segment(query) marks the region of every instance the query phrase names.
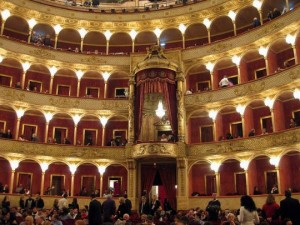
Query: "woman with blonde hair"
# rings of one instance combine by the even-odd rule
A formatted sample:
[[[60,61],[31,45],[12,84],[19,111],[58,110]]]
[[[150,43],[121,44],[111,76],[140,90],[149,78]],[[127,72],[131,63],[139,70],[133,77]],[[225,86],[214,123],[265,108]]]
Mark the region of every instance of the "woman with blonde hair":
[[[276,203],[275,198],[273,194],[269,194],[267,197],[266,202],[263,206],[262,209],[262,214],[263,218],[264,218],[271,224],[277,223],[278,221],[278,215],[279,205]]]

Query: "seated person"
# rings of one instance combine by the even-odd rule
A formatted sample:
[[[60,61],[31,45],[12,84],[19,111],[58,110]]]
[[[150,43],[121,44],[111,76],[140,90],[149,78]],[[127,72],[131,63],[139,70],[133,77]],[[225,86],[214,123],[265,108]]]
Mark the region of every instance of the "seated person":
[[[255,129],[251,129],[248,135],[249,137],[254,136],[255,136]]]
[[[168,140],[167,136],[165,135],[167,134],[162,134],[160,141],[163,142],[167,142]]]

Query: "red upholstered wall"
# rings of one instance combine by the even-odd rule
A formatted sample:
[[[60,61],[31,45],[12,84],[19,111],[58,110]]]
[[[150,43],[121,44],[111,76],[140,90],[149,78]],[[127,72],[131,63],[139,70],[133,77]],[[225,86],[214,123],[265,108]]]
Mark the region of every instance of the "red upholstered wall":
[[[120,177],[122,178],[121,193],[124,193],[124,191],[127,191],[127,178],[128,174],[126,168],[120,165],[112,165],[108,167],[107,167],[105,172],[103,176],[103,194],[105,190],[108,190],[108,181],[109,177]]]
[[[281,66],[279,67],[284,68],[284,63],[285,61],[290,59],[295,57],[294,56],[293,50],[291,47],[277,54],[277,62],[278,66]]]
[[[235,36],[234,35],[233,29],[232,31],[229,31],[223,34],[216,35],[212,34],[211,38],[211,42],[213,42],[224,39],[231,37]]]
[[[294,178],[292,168],[291,157],[287,155],[286,155],[282,157],[280,161],[279,171],[281,175],[280,177],[281,183],[281,189],[283,194],[284,192],[284,190],[286,190],[289,188],[295,189],[292,186],[292,181]],[[288,177],[287,174],[290,174]],[[298,160],[298,164],[299,166],[299,162]],[[296,177],[299,178],[299,176]]]
[[[50,84],[50,74],[46,74],[41,72],[33,71],[29,71],[31,70],[27,71],[25,79],[25,86],[23,87],[27,87],[29,82],[29,80],[38,81],[42,83],[42,87],[41,92],[45,92],[47,89],[49,92]]]
[[[300,46],[300,37],[299,35],[296,39],[296,46],[297,52],[296,50],[297,54],[297,58],[300,59],[300,50],[299,52]]]
[[[80,92],[79,96],[81,97],[86,96],[86,89],[87,87],[92,88],[99,88],[99,98],[103,99],[104,93],[104,83],[99,74],[99,79],[83,78],[81,79],[80,84]]]
[[[204,164],[197,164],[193,165],[190,171],[189,176],[189,192],[188,194],[190,197],[193,192],[198,192],[201,194],[205,194],[205,175],[212,175],[215,173],[210,169],[210,165],[206,163]]]
[[[221,79],[225,76],[229,77],[233,75],[238,75],[238,71],[236,66],[233,66],[233,67],[217,70],[214,72],[214,80],[216,81],[217,85],[218,85]]]
[[[69,77],[59,76],[55,75],[54,77],[53,84],[53,94],[56,94],[57,90],[57,85],[69,85],[71,87],[70,96],[76,96],[77,90],[77,78],[73,77]]]
[[[15,129],[16,117],[16,113],[13,111],[0,110],[0,116],[1,120],[6,122],[6,132],[8,128],[9,129],[14,133]]]
[[[10,30],[4,29],[3,35],[19,40],[27,42],[28,40],[28,34],[21,33],[12,31]]]
[[[98,169],[95,165],[87,164],[83,164],[78,167],[75,174],[74,183],[74,195],[79,196],[80,191],[82,188],[82,176],[95,176],[95,190],[100,188],[100,175],[98,171]]]
[[[113,137],[113,130],[116,129],[122,129],[127,130],[128,128],[128,121],[108,121],[107,125],[106,123],[105,136],[105,140],[104,144],[106,145],[110,142]]]
[[[241,83],[245,83],[245,82],[249,81],[248,76],[247,63],[242,59],[240,62],[240,81]]]
[[[243,172],[243,169],[241,169],[240,164],[241,163],[237,161],[234,161],[230,162],[223,162],[219,170],[220,176],[220,195],[229,195],[235,193],[235,189],[234,174],[236,172]]]
[[[208,37],[204,37],[204,38],[195,39],[191,40],[186,40],[185,43],[186,48],[197,46],[200,46],[208,43]]]
[[[190,75],[187,80],[188,80],[187,89],[193,89],[193,93],[195,93],[197,90],[197,82],[210,81],[211,81],[211,76],[208,70],[207,72],[194,74]]]
[[[262,128],[261,130],[260,118],[263,117],[271,116],[271,113],[269,108],[265,106],[266,107],[256,108],[258,109],[253,109],[254,128],[256,132],[256,134],[261,134]]]
[[[107,98],[115,98],[115,88],[129,88],[128,84],[128,80],[126,79],[111,79],[113,80],[108,80],[107,89]]]
[[[264,58],[259,58],[261,59],[258,59],[254,61],[247,63],[247,75],[248,73],[247,80],[245,81],[255,80],[255,71],[266,67],[265,60]]]
[[[71,118],[67,119],[59,118],[55,118],[55,115],[54,117],[50,122],[49,124],[48,137],[54,137],[53,128],[56,127],[64,128],[68,128],[68,139],[69,139],[71,143],[73,143],[74,131],[74,123],[72,119]]]
[[[291,171],[290,176],[292,178],[291,181],[291,187],[294,193],[295,192],[300,192],[300,172],[299,174],[300,166],[300,154],[298,153],[294,154],[293,153],[290,157],[289,155],[290,162],[289,164],[291,168],[290,171]]]
[[[131,53],[132,51],[132,47],[131,45],[125,46],[111,46],[110,44],[109,49],[109,53]]]
[[[37,125],[37,137],[38,137],[40,142],[42,142],[44,141],[45,133],[45,126],[46,122],[45,121],[45,117],[42,115],[38,116],[34,115],[29,115],[25,113],[25,115],[21,118],[20,125],[19,136],[23,134],[23,125],[27,125],[27,124],[31,126],[32,125]]]
[[[244,114],[244,123],[245,131],[247,132],[251,130],[253,128],[254,128],[253,112],[252,108],[248,106],[249,107],[246,107]],[[244,134],[244,137],[247,137],[248,135],[248,133]]]
[[[18,184],[18,174],[19,172],[24,173],[28,173],[32,174],[32,187],[31,192],[34,194],[38,192],[40,192],[41,184],[41,177],[42,173],[40,165],[37,163],[32,161],[26,162],[22,161],[19,163],[19,167],[15,170],[15,176],[13,192],[14,192]],[[25,187],[23,188],[27,188],[29,187]],[[25,185],[24,183],[23,185]]]
[[[64,42],[60,40],[58,40],[57,44],[57,48],[66,49],[71,48],[74,52],[75,48],[81,49],[80,48],[80,43],[76,43]]]
[[[280,65],[278,65],[277,61],[277,57],[276,53],[275,53],[271,50],[269,50],[267,58],[268,60],[269,68],[269,72],[270,74],[274,74],[276,70],[277,70]]]
[[[208,117],[199,117],[197,118],[191,118],[189,122],[190,128],[190,139],[191,143],[199,143],[200,141],[200,127],[203,126],[212,125],[213,127],[213,123],[212,120]]]
[[[250,194],[253,194],[254,188],[256,185],[260,191],[264,193],[265,189],[263,185],[259,185],[258,180],[257,181],[258,176],[256,172],[257,170],[256,165],[256,161],[255,159],[251,161],[248,167],[248,182]]]
[[[224,114],[222,115],[223,131],[223,135],[226,135],[227,133],[231,133],[230,130],[230,124],[234,122],[239,122],[239,121],[241,122],[242,120],[240,114],[236,112],[237,113]]]
[[[8,184],[9,186],[10,182],[11,172],[11,168],[9,163],[6,159],[2,158],[0,158],[0,172],[1,170],[0,177],[0,183],[4,184],[2,185]]]
[[[278,101],[275,101],[273,109],[274,116],[274,120],[276,125],[276,131],[280,131],[285,129],[286,128],[285,125],[285,116],[284,111],[283,104],[282,102],[277,100]]]
[[[285,126],[287,128],[289,128],[290,120],[293,116],[293,111],[299,111],[300,109],[300,101],[296,99],[292,99],[283,103],[284,110],[284,114]],[[300,121],[296,121],[299,123]]]
[[[88,45],[84,43],[83,47],[83,51],[85,52],[90,51],[92,53],[94,53],[95,50],[98,50],[98,54],[104,53],[105,55],[106,51],[106,44],[105,46],[95,45]]]
[[[71,173],[69,168],[66,164],[60,163],[53,163],[51,164],[50,164],[45,174],[45,181],[44,190],[47,190],[48,187],[51,187],[51,175],[54,175],[65,176],[65,188],[66,190],[70,190],[71,188]]]
[[[15,85],[17,82],[21,82],[22,78],[22,73],[23,73],[21,68],[7,67],[9,66],[0,65],[0,74],[2,74],[12,76],[12,87],[15,87]]]
[[[77,139],[81,141],[81,143],[84,143],[84,139],[83,141],[84,135],[84,129],[97,129],[98,134],[97,137],[97,143],[96,140],[93,140],[93,145],[101,145],[102,133],[102,128],[101,124],[99,120],[83,120],[83,119],[78,123],[77,130]]]
[[[181,48],[183,47],[183,45],[182,41],[177,41],[175,42],[166,42],[165,47],[165,49],[168,49]]]
[[[218,140],[225,135],[223,132],[223,125],[222,116],[219,112],[216,118],[216,136],[217,140]]]

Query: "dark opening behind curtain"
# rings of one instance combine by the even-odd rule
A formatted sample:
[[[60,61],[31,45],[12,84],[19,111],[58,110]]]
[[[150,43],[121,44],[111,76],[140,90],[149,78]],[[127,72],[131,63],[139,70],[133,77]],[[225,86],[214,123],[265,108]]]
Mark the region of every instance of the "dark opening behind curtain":
[[[135,124],[134,128],[135,132],[135,140],[139,140],[138,139],[141,129],[144,98],[144,95],[150,93],[159,93],[163,94],[165,102],[165,107],[167,111],[167,115],[175,137],[177,137],[178,126],[177,117],[177,111],[176,88],[176,83],[175,79],[176,75],[175,72],[167,69],[162,69],[159,68],[155,69],[150,69],[141,71],[136,74],[136,78],[135,101],[135,111],[134,109]]]
[[[142,193],[144,190],[148,193],[149,193],[153,185],[154,180],[157,170],[153,165],[142,165],[141,168],[141,181]]]

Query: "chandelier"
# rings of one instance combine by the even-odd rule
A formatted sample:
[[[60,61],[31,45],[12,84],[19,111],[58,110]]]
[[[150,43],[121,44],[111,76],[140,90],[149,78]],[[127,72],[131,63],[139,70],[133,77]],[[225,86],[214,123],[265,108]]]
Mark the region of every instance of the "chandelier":
[[[163,109],[163,105],[161,99],[158,104],[158,107],[155,111],[157,116],[161,119],[165,114],[165,110]]]

